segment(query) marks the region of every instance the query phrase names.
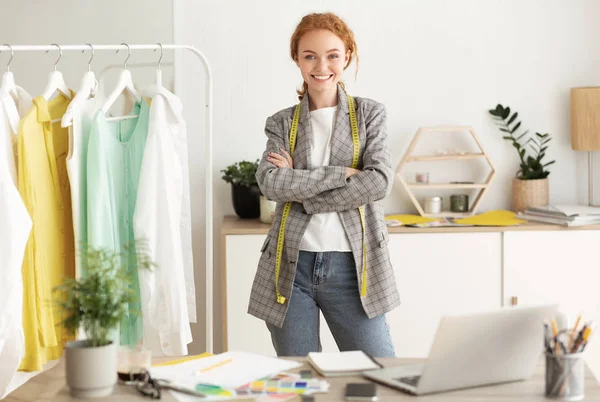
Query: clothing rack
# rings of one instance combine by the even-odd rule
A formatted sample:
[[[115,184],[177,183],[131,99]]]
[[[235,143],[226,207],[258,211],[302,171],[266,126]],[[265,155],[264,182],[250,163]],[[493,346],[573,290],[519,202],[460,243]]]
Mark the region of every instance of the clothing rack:
[[[127,51],[146,50],[186,50],[196,55],[203,65],[206,77],[205,105],[206,123],[206,136],[205,158],[207,162],[205,175],[206,187],[205,209],[206,235],[205,253],[206,257],[205,278],[205,288],[206,318],[205,323],[206,351],[212,353],[213,349],[213,218],[212,151],[213,134],[212,127],[212,73],[207,58],[195,47],[188,45],[162,44],[149,44],[129,45],[125,44],[115,45],[93,45],[85,44],[81,45],[0,45],[0,49],[2,53],[9,51],[12,57],[13,52],[21,52],[36,51],[40,52],[61,51],[74,51],[123,50]]]

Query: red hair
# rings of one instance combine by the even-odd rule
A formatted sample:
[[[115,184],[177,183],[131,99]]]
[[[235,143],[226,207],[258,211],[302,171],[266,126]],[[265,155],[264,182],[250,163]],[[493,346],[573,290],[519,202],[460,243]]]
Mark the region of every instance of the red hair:
[[[357,45],[354,38],[354,33],[340,17],[332,13],[313,13],[304,16],[296,28],[290,40],[290,53],[293,60],[297,62],[298,56],[298,47],[299,41],[303,35],[310,31],[322,29],[327,30],[331,32],[341,39],[344,44],[346,51],[350,53],[348,62],[344,68],[344,70],[349,66],[354,58],[356,58],[357,69],[356,74],[358,71],[358,56]],[[301,90],[297,90],[299,100],[302,100],[308,89],[308,84],[304,82]],[[340,85],[344,86],[343,82],[340,82]]]

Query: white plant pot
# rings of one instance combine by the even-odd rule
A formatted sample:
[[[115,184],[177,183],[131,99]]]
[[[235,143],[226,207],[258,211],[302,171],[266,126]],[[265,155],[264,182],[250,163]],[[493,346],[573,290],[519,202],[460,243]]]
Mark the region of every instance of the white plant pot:
[[[260,221],[264,223],[268,224],[272,223],[276,208],[277,204],[275,201],[268,200],[266,197],[261,195],[260,198]]]
[[[66,381],[72,396],[78,398],[104,397],[111,394],[116,383],[117,379],[117,349],[114,343],[108,345],[97,347],[88,347],[86,339],[67,343],[65,348],[66,364]]]

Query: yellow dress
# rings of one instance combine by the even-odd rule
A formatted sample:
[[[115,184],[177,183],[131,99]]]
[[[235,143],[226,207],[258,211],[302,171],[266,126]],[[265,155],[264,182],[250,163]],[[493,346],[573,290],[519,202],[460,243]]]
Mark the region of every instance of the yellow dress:
[[[20,123],[18,137],[18,183],[19,191],[33,222],[32,230],[26,247],[22,269],[23,283],[23,326],[25,338],[25,354],[19,370],[30,371],[39,371],[47,361],[56,359],[61,356],[64,344],[70,338],[61,325],[63,318],[60,310],[55,304],[56,293],[51,290],[63,281],[64,277],[74,277],[75,268],[73,226],[72,222],[70,188],[66,166],[66,158],[68,151],[68,129],[60,127],[60,121],[51,124],[51,120],[60,118],[64,113],[70,100],[60,95],[48,102],[42,96],[33,100],[34,105]]]

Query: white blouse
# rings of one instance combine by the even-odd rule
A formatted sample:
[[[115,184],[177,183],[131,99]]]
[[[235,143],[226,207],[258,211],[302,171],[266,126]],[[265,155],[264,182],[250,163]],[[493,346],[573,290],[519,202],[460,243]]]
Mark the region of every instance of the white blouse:
[[[0,234],[0,375],[0,400],[7,392],[11,392],[10,385],[24,355],[24,339],[22,323],[23,303],[23,286],[21,270],[25,247],[27,243],[32,224],[29,214],[18,191],[13,144],[13,139],[17,132],[21,113],[25,114],[31,105],[31,98],[20,87],[17,92],[16,105],[10,94],[0,99],[0,220],[2,227]]]
[[[181,101],[171,93],[165,94],[159,93],[153,96],[150,111],[149,129],[143,158],[134,218],[134,227],[135,239],[146,239],[150,258],[158,265],[152,271],[144,270],[138,271],[144,324],[144,345],[156,355],[178,356],[187,354],[187,346],[192,340],[187,293],[189,282],[193,282],[193,271],[190,280],[186,269],[190,266],[185,258],[191,257],[191,240],[188,247],[183,241],[182,230],[192,230],[185,215],[184,189],[188,184],[183,172],[182,163],[177,151],[177,142],[186,136],[186,126],[181,114],[182,110]]]

